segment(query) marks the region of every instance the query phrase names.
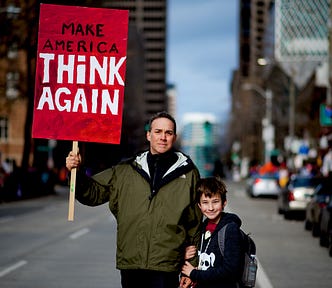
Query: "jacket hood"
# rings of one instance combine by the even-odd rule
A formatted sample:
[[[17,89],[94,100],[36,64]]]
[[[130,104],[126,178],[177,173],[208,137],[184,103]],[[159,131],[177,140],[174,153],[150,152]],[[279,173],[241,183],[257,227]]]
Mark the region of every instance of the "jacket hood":
[[[176,170],[180,169],[181,168],[185,170],[182,172],[186,172],[192,169],[193,169],[193,163],[191,159],[186,155],[181,152],[177,151],[174,151],[178,158],[176,162],[171,166],[164,176],[165,176],[171,173]],[[146,174],[150,176],[147,158],[147,154],[150,152],[146,151],[135,157],[134,161]]]
[[[240,226],[241,228],[242,222],[241,220],[236,214],[227,212],[223,212],[222,215],[221,219],[218,225],[218,226],[220,225],[222,227],[227,224],[233,222],[237,224],[239,228]]]

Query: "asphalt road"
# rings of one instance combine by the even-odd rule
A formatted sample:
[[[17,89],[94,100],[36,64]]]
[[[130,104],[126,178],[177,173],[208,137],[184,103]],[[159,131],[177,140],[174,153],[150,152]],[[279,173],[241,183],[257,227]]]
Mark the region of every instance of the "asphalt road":
[[[312,237],[310,232],[304,230],[304,222],[301,220],[284,220],[283,216],[277,213],[277,203],[276,199],[266,198],[257,198],[251,199],[246,195],[243,183],[239,183],[229,182],[228,208],[239,215],[243,222],[243,228],[246,232],[250,232],[255,241],[257,249],[257,254],[259,262],[257,286],[261,288],[307,288],[318,287],[323,288],[332,287],[332,258],[329,257],[327,249],[319,246],[319,239]]]
[[[115,266],[116,226],[114,218],[109,212],[107,204],[97,207],[87,207],[75,202],[74,221],[68,221],[68,188],[62,188],[57,195],[17,202],[0,204],[0,287],[9,288],[62,288],[72,287],[88,288],[97,287],[120,288],[120,280],[119,273]],[[257,254],[259,262],[258,274],[256,287],[262,288],[321,287],[332,287],[332,259],[328,255],[327,249],[320,247],[317,238],[313,238],[309,232],[304,230],[304,221],[287,221],[277,214],[276,200],[260,198],[256,199],[248,198],[245,193],[243,183],[226,182],[229,189],[227,210],[238,214],[243,222],[243,229],[252,234],[257,246]]]
[[[68,221],[68,193],[65,189],[56,195],[43,198],[0,205],[0,287],[9,288],[66,288],[71,287],[90,288],[95,287],[120,288],[119,272],[115,267],[116,225],[114,217],[110,214],[106,204],[98,207],[87,207],[75,202],[74,221]]]

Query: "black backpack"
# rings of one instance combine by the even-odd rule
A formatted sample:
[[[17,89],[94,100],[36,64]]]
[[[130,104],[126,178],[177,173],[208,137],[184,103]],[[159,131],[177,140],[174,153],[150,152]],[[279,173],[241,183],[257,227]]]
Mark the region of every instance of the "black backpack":
[[[252,238],[241,229],[240,230],[242,237],[242,243],[243,247],[242,251],[244,251],[243,256],[244,257],[243,262],[243,270],[241,279],[239,279],[239,284],[243,287],[254,287],[256,282],[257,265],[256,254],[256,246]],[[226,228],[227,228],[227,224],[219,230],[218,235],[218,242],[220,250],[222,255],[224,255],[224,249],[225,241],[224,243]]]

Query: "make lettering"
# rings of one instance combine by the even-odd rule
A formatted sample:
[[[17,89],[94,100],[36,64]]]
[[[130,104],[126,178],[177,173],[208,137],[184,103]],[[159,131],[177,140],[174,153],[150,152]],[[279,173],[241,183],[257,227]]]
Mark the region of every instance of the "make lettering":
[[[102,37],[104,36],[103,27],[104,29],[104,24],[98,23],[100,24],[83,24],[79,23],[75,25],[75,23],[68,23],[70,24],[63,23],[62,26],[61,34],[68,34],[77,36],[78,35],[83,36],[87,36],[89,35],[97,37]]]

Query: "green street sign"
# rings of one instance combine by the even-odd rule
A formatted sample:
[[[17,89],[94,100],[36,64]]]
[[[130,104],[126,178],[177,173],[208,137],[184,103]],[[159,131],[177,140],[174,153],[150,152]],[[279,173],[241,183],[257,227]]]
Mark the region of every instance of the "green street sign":
[[[326,127],[331,127],[332,125],[332,117],[331,112],[332,114],[332,108],[330,107],[326,107],[326,105],[325,104],[321,104],[320,107],[320,125]]]

